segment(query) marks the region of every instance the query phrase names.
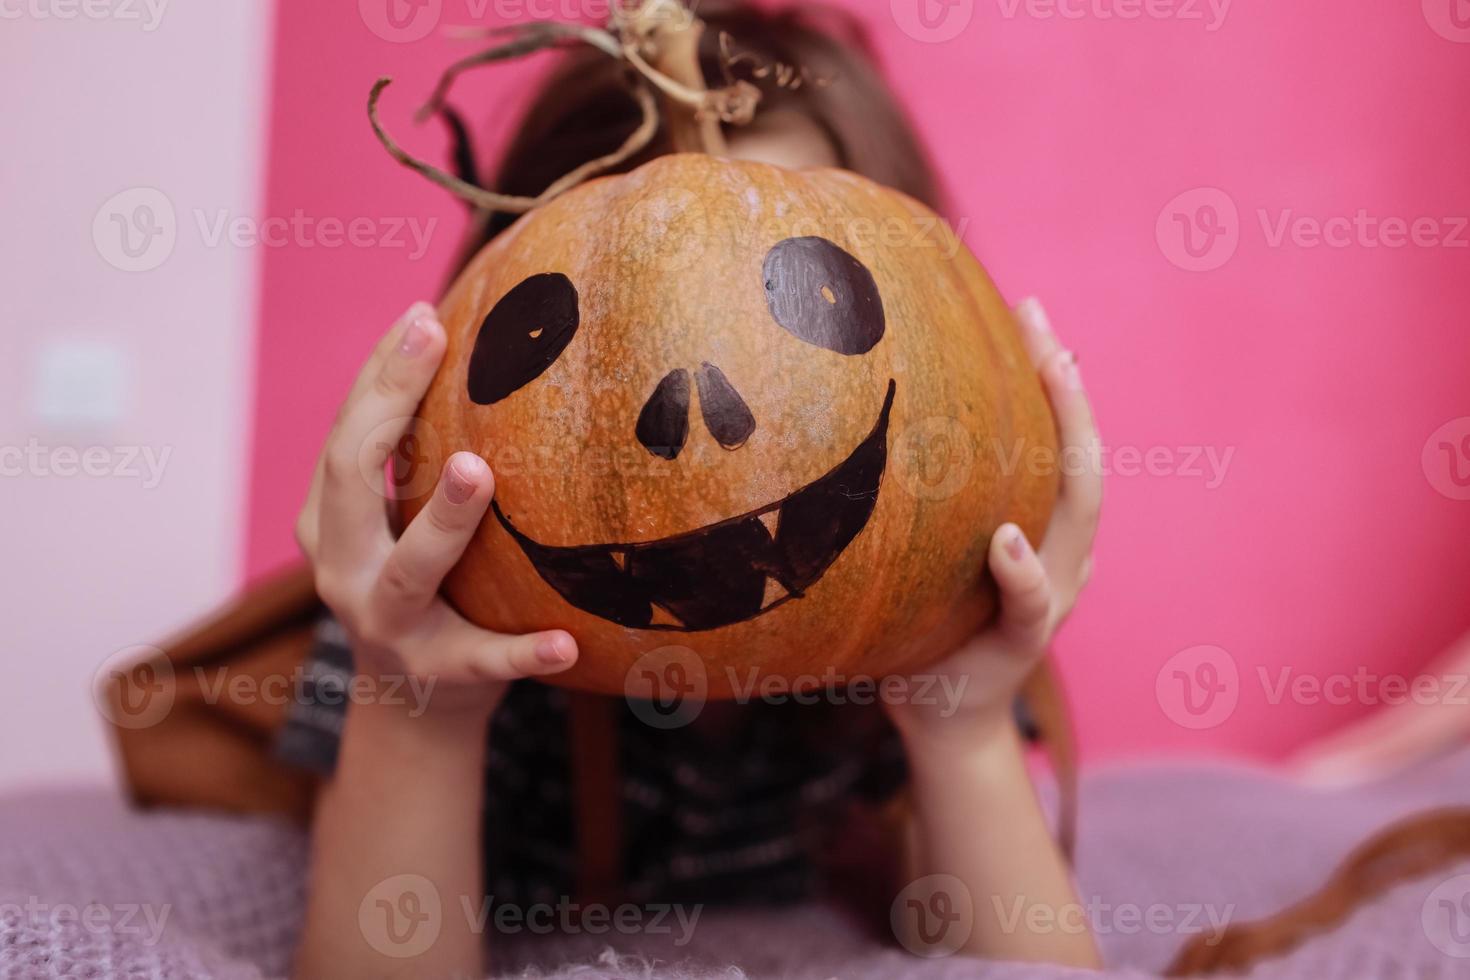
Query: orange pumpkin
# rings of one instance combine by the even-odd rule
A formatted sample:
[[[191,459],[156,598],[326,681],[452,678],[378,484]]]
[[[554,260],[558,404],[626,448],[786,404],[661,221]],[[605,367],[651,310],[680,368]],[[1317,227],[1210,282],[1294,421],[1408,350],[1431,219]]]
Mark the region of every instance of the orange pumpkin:
[[[448,352],[421,408],[416,450],[425,473],[436,473],[451,452],[470,449],[488,461],[498,478],[494,507],[444,586],[450,602],[474,623],[509,633],[564,627],[580,644],[579,663],[552,682],[608,694],[630,691],[630,670],[679,663],[707,698],[734,697],[752,682],[837,684],[921,668],[951,650],[993,614],[995,596],[984,570],[989,539],[1001,523],[1014,520],[1037,542],[1057,494],[1054,422],[1007,306],[978,262],[940,219],[912,199],[842,170],[795,171],[693,153],[659,157],[629,174],[593,180],[528,213],[472,260],[440,305]],[[427,494],[405,498],[410,518]]]

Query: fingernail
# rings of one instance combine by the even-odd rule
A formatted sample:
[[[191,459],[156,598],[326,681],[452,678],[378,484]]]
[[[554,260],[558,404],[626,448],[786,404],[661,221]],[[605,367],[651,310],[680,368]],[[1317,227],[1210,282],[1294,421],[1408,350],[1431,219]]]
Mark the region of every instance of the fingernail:
[[[1004,544],[1007,553],[1013,561],[1020,562],[1025,556],[1029,548],[1029,544],[1023,532],[1018,527],[1014,527],[1009,531],[1007,539]]]
[[[1025,327],[1035,333],[1041,334],[1050,333],[1049,318],[1044,308],[1036,297],[1028,297],[1019,304],[1018,311]]]
[[[408,323],[398,346],[398,351],[400,355],[411,358],[422,352],[427,345],[433,320],[430,314],[420,314]]]
[[[1080,373],[1078,357],[1075,352],[1069,352],[1064,361],[1062,369],[1065,382],[1070,390],[1077,391],[1082,390],[1082,381]]]
[[[570,652],[565,649],[565,641],[560,633],[539,637],[535,647],[535,654],[539,661],[548,666],[557,666],[567,664],[571,659]]]
[[[446,499],[452,504],[458,505],[466,502],[474,495],[479,466],[458,454],[450,460],[445,474],[444,491]]]

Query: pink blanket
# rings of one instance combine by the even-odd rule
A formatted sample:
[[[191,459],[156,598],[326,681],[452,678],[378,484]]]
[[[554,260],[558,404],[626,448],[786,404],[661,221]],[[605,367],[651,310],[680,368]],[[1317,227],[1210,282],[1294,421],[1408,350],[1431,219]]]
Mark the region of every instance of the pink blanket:
[[[137,813],[101,791],[32,793],[0,801],[0,977],[271,977],[284,975],[302,914],[304,838],[278,822],[175,812]],[[1359,839],[1400,816],[1435,805],[1470,803],[1470,752],[1370,789],[1324,794],[1243,769],[1189,767],[1116,769],[1096,773],[1084,782],[1079,862],[1082,899],[1116,978],[1154,976],[1188,937],[1219,922],[1255,919],[1308,894]],[[865,935],[836,910],[815,906],[775,910],[667,914],[655,928],[651,909],[621,929],[581,910],[557,910],[548,920],[571,927],[533,936],[527,926],[497,944],[500,977],[725,978],[992,978],[998,980],[1070,977],[1069,970],[953,959],[922,959]],[[1470,876],[1470,863],[1402,886],[1354,917],[1344,931],[1314,940],[1290,956],[1259,967],[1252,976],[1306,980],[1470,977]],[[1027,910],[996,908],[995,914],[1022,916]]]

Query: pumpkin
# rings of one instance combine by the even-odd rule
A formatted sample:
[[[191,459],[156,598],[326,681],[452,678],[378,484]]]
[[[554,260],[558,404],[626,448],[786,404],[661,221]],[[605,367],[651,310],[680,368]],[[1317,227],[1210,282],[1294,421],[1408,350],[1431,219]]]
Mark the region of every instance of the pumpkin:
[[[841,169],[795,171],[695,153],[656,157],[631,173],[592,180],[526,214],[478,253],[451,287],[438,310],[449,337],[445,359],[421,407],[416,452],[434,473],[454,450],[478,452],[498,477],[492,510],[443,586],[450,603],[476,624],[511,634],[563,627],[579,642],[580,660],[552,682],[606,694],[628,691],[632,671],[677,662],[705,698],[731,698],[752,685],[833,685],[916,670],[953,649],[992,615],[996,597],[985,570],[989,539],[1003,522],[1014,521],[1038,541],[1057,494],[1054,421],[1008,307],[978,262],[937,216],[912,199]],[[410,519],[428,498],[426,492],[403,501]]]

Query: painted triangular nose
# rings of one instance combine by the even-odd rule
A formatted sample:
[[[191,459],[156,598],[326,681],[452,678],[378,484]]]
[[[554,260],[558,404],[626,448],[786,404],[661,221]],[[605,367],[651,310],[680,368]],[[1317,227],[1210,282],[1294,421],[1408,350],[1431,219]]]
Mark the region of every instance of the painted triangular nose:
[[[756,423],[752,412],[720,368],[705,362],[696,374],[696,378],[701,410],[706,426],[719,444],[727,450],[734,450],[743,445],[756,428]]]
[[[635,430],[636,438],[650,453],[668,460],[675,460],[687,442],[691,391],[689,372],[679,367],[662,378],[640,411]],[[723,372],[708,362],[702,364],[695,375],[702,416],[706,426],[718,444],[728,450],[739,449],[756,429],[756,421],[749,407]]]
[[[670,372],[662,378],[640,411],[634,431],[638,440],[652,454],[668,460],[675,459],[687,441],[690,394],[689,372],[681,368]]]

